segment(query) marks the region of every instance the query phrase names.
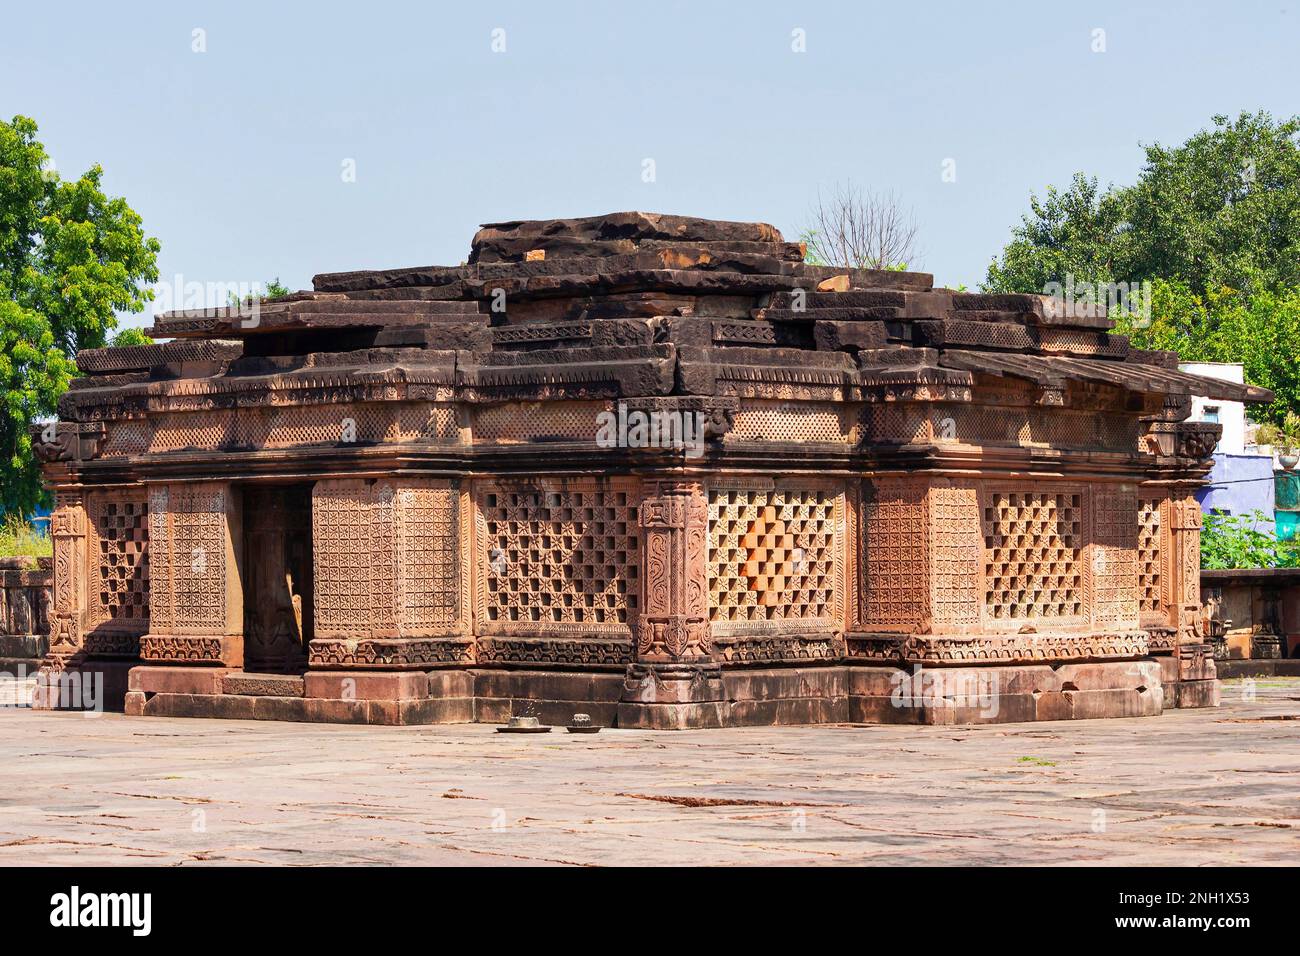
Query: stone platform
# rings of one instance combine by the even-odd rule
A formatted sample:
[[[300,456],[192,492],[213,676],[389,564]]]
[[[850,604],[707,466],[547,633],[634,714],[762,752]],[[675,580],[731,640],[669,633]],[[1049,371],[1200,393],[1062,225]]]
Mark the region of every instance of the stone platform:
[[[127,715],[259,719],[392,725],[484,722],[504,723],[516,715],[536,716],[547,724],[566,725],[574,713],[587,713],[598,726],[664,730],[845,722],[956,725],[1159,715],[1166,704],[1158,660],[988,668],[917,668],[826,666],[719,671],[714,679],[673,688],[650,676],[523,670],[505,672],[486,670],[382,673],[312,672],[300,677],[246,673],[215,668],[148,666],[132,670],[124,707]],[[1204,682],[1213,698],[1186,701],[1182,706],[1217,705],[1217,681]]]

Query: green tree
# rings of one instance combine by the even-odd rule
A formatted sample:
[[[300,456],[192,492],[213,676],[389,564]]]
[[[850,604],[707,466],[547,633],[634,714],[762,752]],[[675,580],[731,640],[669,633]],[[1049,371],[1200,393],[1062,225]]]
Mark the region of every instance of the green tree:
[[[1275,390],[1276,403],[1252,414],[1280,424],[1287,410],[1300,410],[1300,200],[1300,117],[1277,122],[1266,113],[1242,113],[1234,120],[1216,115],[1211,126],[1176,147],[1147,146],[1144,166],[1135,185],[1101,191],[1096,181],[1078,173],[1065,191],[1048,188],[1045,198],[1031,197],[1030,208],[999,257],[990,264],[983,289],[995,292],[1046,292],[1050,284],[1125,283],[1131,292],[1149,281],[1151,294],[1142,315],[1115,314],[1118,326],[1138,347],[1176,350],[1185,361],[1242,362],[1247,382]]]
[[[27,512],[44,498],[28,432],[31,422],[52,412],[73,371],[72,359],[78,349],[101,346],[116,323],[116,312],[139,312],[153,296],[147,285],[157,280],[158,240],[144,236],[140,217],[120,198],[108,198],[101,189],[102,169],[96,164],[75,180],[63,180],[49,170],[49,156],[37,137],[37,126],[33,120],[18,115],[9,123],[0,122],[0,320],[0,383],[4,404],[0,419],[0,511]]]
[[[1031,197],[1031,210],[1013,230],[1011,241],[989,267],[984,289],[997,292],[1042,292],[1048,282],[1066,283],[1068,272],[1076,282],[1139,282],[1158,279],[1182,282],[1197,294],[1219,287],[1243,289],[1284,287],[1300,283],[1300,117],[1276,122],[1268,113],[1242,113],[1234,121],[1225,116],[1213,116],[1213,125],[1176,147],[1146,146],[1146,161],[1135,185],[1099,191],[1096,181],[1078,173],[1064,192],[1048,186],[1045,198]]]
[[[1273,288],[1300,283],[1300,117],[1276,123],[1267,113],[1241,113],[1235,121],[1215,115],[1214,128],[1198,132],[1179,147],[1148,146],[1145,165],[1139,180],[1127,193],[1130,244],[1125,265],[1129,279],[1178,278],[1197,291],[1220,287],[1249,289],[1260,283]]]
[[[153,340],[141,329],[137,327],[124,327],[113,334],[108,344],[114,347],[148,345],[153,344]]]
[[[1251,408],[1251,415],[1257,421],[1281,424],[1288,410],[1300,410],[1300,318],[1300,286],[1272,288],[1256,283],[1253,291],[1219,287],[1197,293],[1185,282],[1159,279],[1152,283],[1149,316],[1115,313],[1117,331],[1128,335],[1136,347],[1176,351],[1184,361],[1242,363],[1246,382],[1274,390],[1275,400],[1270,406]]]
[[[983,287],[986,292],[1043,292],[1050,282],[1064,283],[1071,274],[1077,281],[1116,282],[1116,273],[1124,268],[1121,251],[1124,246],[1125,194],[1112,188],[1102,192],[1097,181],[1077,172],[1068,188],[1061,192],[1049,185],[1043,199],[1031,194],[1031,210],[1013,230],[1013,238],[1004,249],[1001,258],[991,263]]]

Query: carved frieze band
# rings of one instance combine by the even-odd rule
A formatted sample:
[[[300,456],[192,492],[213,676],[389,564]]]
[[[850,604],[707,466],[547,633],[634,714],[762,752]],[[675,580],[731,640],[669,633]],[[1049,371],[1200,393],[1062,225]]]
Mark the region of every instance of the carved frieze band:
[[[226,655],[229,645],[226,639],[215,636],[150,635],[139,638],[140,656],[147,661],[166,663],[227,664]]]
[[[848,655],[852,658],[878,660],[883,662],[914,661],[942,663],[1016,663],[1059,660],[1122,659],[1144,656],[1149,652],[1148,634],[1144,631],[1108,634],[960,636],[913,635],[901,638],[851,634],[847,636]]]
[[[467,636],[439,638],[382,638],[355,640],[335,638],[315,638],[309,644],[309,665],[313,668],[368,668],[413,669],[452,665],[463,666],[475,663],[475,650],[473,638]]]

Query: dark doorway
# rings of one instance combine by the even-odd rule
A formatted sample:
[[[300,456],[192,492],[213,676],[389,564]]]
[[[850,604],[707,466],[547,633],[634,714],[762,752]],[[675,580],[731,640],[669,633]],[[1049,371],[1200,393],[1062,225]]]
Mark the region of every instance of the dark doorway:
[[[308,644],[313,634],[312,572],[311,484],[248,486],[243,489],[244,671],[268,673],[302,673],[306,668]]]

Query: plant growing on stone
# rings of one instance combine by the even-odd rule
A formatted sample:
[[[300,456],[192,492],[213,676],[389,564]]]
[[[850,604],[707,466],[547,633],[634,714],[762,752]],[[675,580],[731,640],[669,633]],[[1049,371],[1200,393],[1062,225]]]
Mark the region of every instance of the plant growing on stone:
[[[1272,534],[1260,527],[1270,520],[1263,512],[1255,511],[1238,516],[1215,511],[1205,515],[1201,537],[1201,565],[1203,569],[1233,569],[1293,566],[1294,559],[1291,550],[1281,546]]]
[[[904,271],[917,254],[916,240],[918,229],[912,210],[904,207],[896,194],[865,191],[849,183],[838,185],[829,196],[819,196],[809,215],[809,224],[800,237],[807,247],[806,261],[812,264],[858,268]]]

